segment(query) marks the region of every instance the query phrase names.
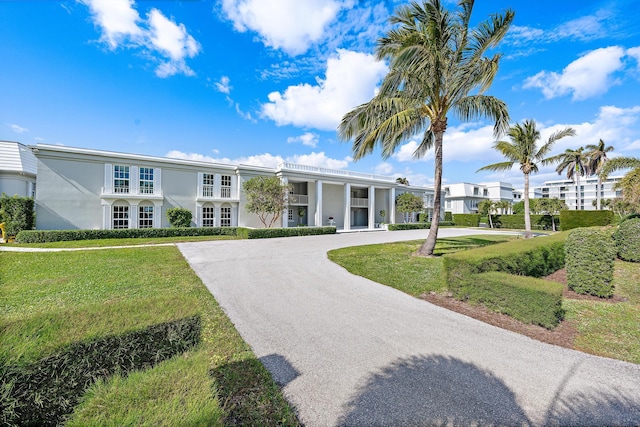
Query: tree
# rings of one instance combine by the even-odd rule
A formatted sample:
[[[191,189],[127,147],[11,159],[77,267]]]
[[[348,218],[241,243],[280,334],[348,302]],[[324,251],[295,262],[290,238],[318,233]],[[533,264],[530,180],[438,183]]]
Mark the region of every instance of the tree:
[[[559,162],[556,171],[560,175],[566,170],[566,177],[576,183],[576,191],[577,203],[576,210],[580,210],[582,205],[582,199],[581,195],[582,191],[580,184],[580,176],[590,176],[589,164],[587,156],[584,152],[584,147],[581,147],[575,150],[573,149],[568,149],[563,153],[549,159],[549,163],[554,163]]]
[[[487,199],[488,200],[482,200],[478,205],[478,211],[482,216],[487,215],[489,220],[490,228],[493,228],[492,215],[496,208],[496,204],[492,201]]]
[[[434,202],[433,217],[427,239],[418,252],[424,256],[433,256],[439,226],[442,191],[442,157],[443,137],[447,127],[448,114],[453,113],[463,122],[483,117],[492,119],[496,137],[508,127],[509,117],[506,104],[497,98],[483,94],[489,89],[497,72],[501,55],[485,56],[488,50],[495,48],[504,37],[514,18],[514,12],[508,9],[502,14],[492,15],[474,29],[469,29],[474,0],[459,0],[459,9],[454,13],[444,8],[442,0],[427,0],[399,7],[390,19],[392,27],[378,42],[375,54],[379,60],[389,60],[389,70],[376,96],[368,102],[355,108],[344,116],[338,128],[339,138],[343,141],[353,140],[352,150],[355,160],[360,159],[380,146],[383,159],[391,156],[402,142],[421,132],[422,136],[413,158],[422,158],[428,150],[434,148]]]
[[[290,184],[283,184],[279,178],[259,176],[250,179],[245,182],[243,187],[247,200],[245,207],[248,212],[256,214],[265,227],[270,228],[281,216],[287,207],[287,197],[292,187]]]
[[[513,204],[512,208],[513,214],[523,214],[524,212],[524,200],[520,201],[519,201]]]
[[[609,174],[615,171],[625,169],[631,169],[614,188],[618,189],[622,191],[622,196],[621,200],[615,199],[612,203],[612,208],[619,212],[623,211],[640,212],[640,207],[637,202],[639,197],[640,188],[638,185],[638,177],[640,177],[640,158],[630,157],[617,157],[610,160],[602,167],[601,171],[602,179],[606,180]]]
[[[178,207],[174,207],[176,208],[171,208],[166,211],[166,215],[169,222],[172,227],[183,228],[190,227],[192,219],[192,213],[189,209]]]
[[[512,203],[506,200],[502,200],[497,202],[496,203],[496,208],[500,210],[502,214],[508,214],[512,207]]]
[[[588,158],[588,168],[592,174],[596,174],[598,178],[596,190],[596,209],[601,211],[601,190],[602,186],[601,173],[603,167],[608,160],[607,153],[614,150],[614,146],[605,146],[604,140],[600,139],[598,144],[591,144],[586,146],[587,152],[586,154]]]
[[[556,229],[554,216],[559,214],[560,210],[567,209],[567,205],[562,200],[555,198],[542,198],[537,200],[537,207],[540,212],[551,216],[552,225],[552,229],[555,233]]]
[[[405,224],[411,213],[420,212],[424,210],[424,202],[422,198],[412,193],[406,192],[399,195],[396,199],[396,207],[399,213],[403,213],[404,220]]]
[[[571,136],[575,135],[575,130],[568,128],[553,133],[543,145],[538,147],[537,142],[540,138],[540,132],[537,130],[535,121],[531,120],[527,120],[522,124],[517,124],[513,126],[508,130],[507,134],[510,138],[512,142],[504,141],[499,141],[494,144],[493,148],[500,152],[507,160],[506,161],[485,166],[479,169],[478,172],[483,170],[496,171],[506,171],[511,170],[516,163],[520,165],[520,169],[524,175],[524,205],[525,227],[525,237],[529,238],[532,237],[531,230],[529,187],[529,174],[538,172],[538,163],[546,164],[550,161],[545,157],[549,152],[556,141],[567,136]]]
[[[396,178],[396,183],[403,185],[409,186],[409,182],[407,178],[405,177],[400,177]]]

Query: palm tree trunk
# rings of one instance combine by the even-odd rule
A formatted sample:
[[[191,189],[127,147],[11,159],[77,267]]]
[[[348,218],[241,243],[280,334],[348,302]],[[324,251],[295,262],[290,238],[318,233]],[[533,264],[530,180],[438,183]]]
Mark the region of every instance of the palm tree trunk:
[[[425,242],[421,247],[418,252],[419,255],[428,257],[432,257],[434,252],[439,227],[441,206],[441,190],[443,161],[442,152],[442,146],[444,131],[444,130],[434,132],[435,134],[434,152],[435,156],[434,165],[435,173],[434,182],[434,201],[433,216],[428,236]]]
[[[524,208],[525,230],[525,238],[532,238],[531,229],[530,209],[529,192],[529,174],[525,173],[524,176]]]
[[[581,200],[580,181],[580,175],[577,171],[576,174],[576,180],[577,186],[576,190],[577,202],[576,210],[581,210]]]
[[[601,189],[600,191],[601,185],[601,179],[600,175],[598,175],[596,191],[597,209],[598,211],[601,210]]]

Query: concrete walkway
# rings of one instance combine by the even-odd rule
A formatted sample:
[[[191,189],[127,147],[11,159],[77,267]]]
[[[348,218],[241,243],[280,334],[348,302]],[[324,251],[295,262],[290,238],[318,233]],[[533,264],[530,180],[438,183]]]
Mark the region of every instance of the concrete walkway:
[[[238,330],[282,387],[286,398],[297,408],[301,420],[309,427],[343,425],[364,426],[477,425],[564,425],[640,426],[640,366],[590,355],[542,343],[443,309],[390,288],[350,274],[327,259],[326,252],[334,248],[391,241],[425,238],[426,231],[361,233],[276,239],[181,243],[178,247],[232,320]],[[440,237],[477,233],[479,230],[441,229]]]

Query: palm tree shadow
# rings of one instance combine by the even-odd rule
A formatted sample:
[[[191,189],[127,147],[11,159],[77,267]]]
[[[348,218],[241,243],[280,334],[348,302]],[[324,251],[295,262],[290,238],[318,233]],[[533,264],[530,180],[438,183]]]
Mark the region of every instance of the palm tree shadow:
[[[362,392],[347,405],[347,414],[339,421],[339,425],[352,426],[390,425],[397,426],[435,426],[458,425],[493,426],[497,425],[528,426],[532,424],[516,401],[515,394],[496,376],[473,365],[455,358],[441,356],[415,357],[399,360],[372,376],[362,388]]]
[[[553,406],[547,415],[545,425],[550,426],[640,426],[640,405],[638,401],[621,393],[605,393],[596,391],[591,393],[578,393],[556,400]]]

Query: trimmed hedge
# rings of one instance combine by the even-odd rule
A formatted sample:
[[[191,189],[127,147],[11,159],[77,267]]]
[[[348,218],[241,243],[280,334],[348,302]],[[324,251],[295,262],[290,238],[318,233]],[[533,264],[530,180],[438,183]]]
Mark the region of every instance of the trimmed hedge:
[[[33,198],[14,196],[10,197],[3,193],[0,197],[0,223],[5,223],[5,231],[7,237],[13,237],[23,230],[32,230],[35,226],[34,203]]]
[[[505,214],[501,215],[492,215],[492,220],[495,228],[521,229],[525,229],[525,225],[524,214]],[[530,216],[532,229],[552,229],[552,219],[551,215],[547,215],[531,214]],[[553,218],[557,230],[559,227],[560,222],[557,216]]]
[[[392,224],[388,224],[387,229],[390,231],[411,230],[418,229],[429,229],[432,223],[428,222],[420,222],[418,223],[412,223]],[[455,223],[448,221],[441,221],[438,226],[454,226]]]
[[[450,222],[454,222],[453,217],[453,215],[451,211],[445,211],[444,220]]]
[[[273,238],[280,237],[302,236],[311,235],[336,234],[336,226],[323,226],[321,227],[301,227],[277,228],[246,229],[246,235],[248,239]]]
[[[17,235],[16,240],[19,243],[42,243],[62,241],[104,239],[145,238],[177,237],[184,236],[207,236],[226,235],[243,237],[243,228],[239,227],[205,227],[193,228],[190,227],[186,228],[155,228],[133,229],[97,230],[26,230],[22,231]]]
[[[633,218],[622,221],[617,229],[613,234],[614,241],[616,242],[618,256],[623,260],[631,262],[640,262],[640,218]]]
[[[475,227],[479,227],[480,220],[481,216],[480,214],[453,214],[453,220],[456,225],[461,226]]]
[[[567,231],[576,228],[583,227],[606,226],[611,224],[614,216],[614,212],[610,210],[590,211],[562,210],[560,213],[560,222],[562,225],[562,230]]]
[[[465,288],[464,292],[469,302],[483,305],[493,311],[506,314],[525,323],[539,325],[548,329],[555,328],[564,317],[564,311],[562,307],[562,298],[563,286],[558,283],[532,277],[520,276],[499,272],[489,272],[473,275],[474,284]]]
[[[580,294],[594,295],[600,297],[607,298],[613,296],[613,279],[614,263],[617,251],[610,229],[594,228],[584,228],[582,229],[575,229],[570,232],[565,244],[565,249],[567,284],[569,288]]]
[[[126,374],[134,370],[146,369],[196,346],[200,341],[201,321],[199,316],[193,316],[175,321],[154,325],[144,329],[117,336],[108,336],[89,342],[76,343],[57,353],[25,366],[8,365],[4,364],[0,368],[0,384],[2,388],[2,407],[0,415],[1,425],[22,425],[55,426],[63,422],[66,415],[70,414],[87,388],[97,380],[110,376],[118,372]]]
[[[192,219],[192,213],[189,209],[177,207],[171,208],[166,211],[166,216],[168,220],[172,227],[179,228],[183,228],[190,227]]]

